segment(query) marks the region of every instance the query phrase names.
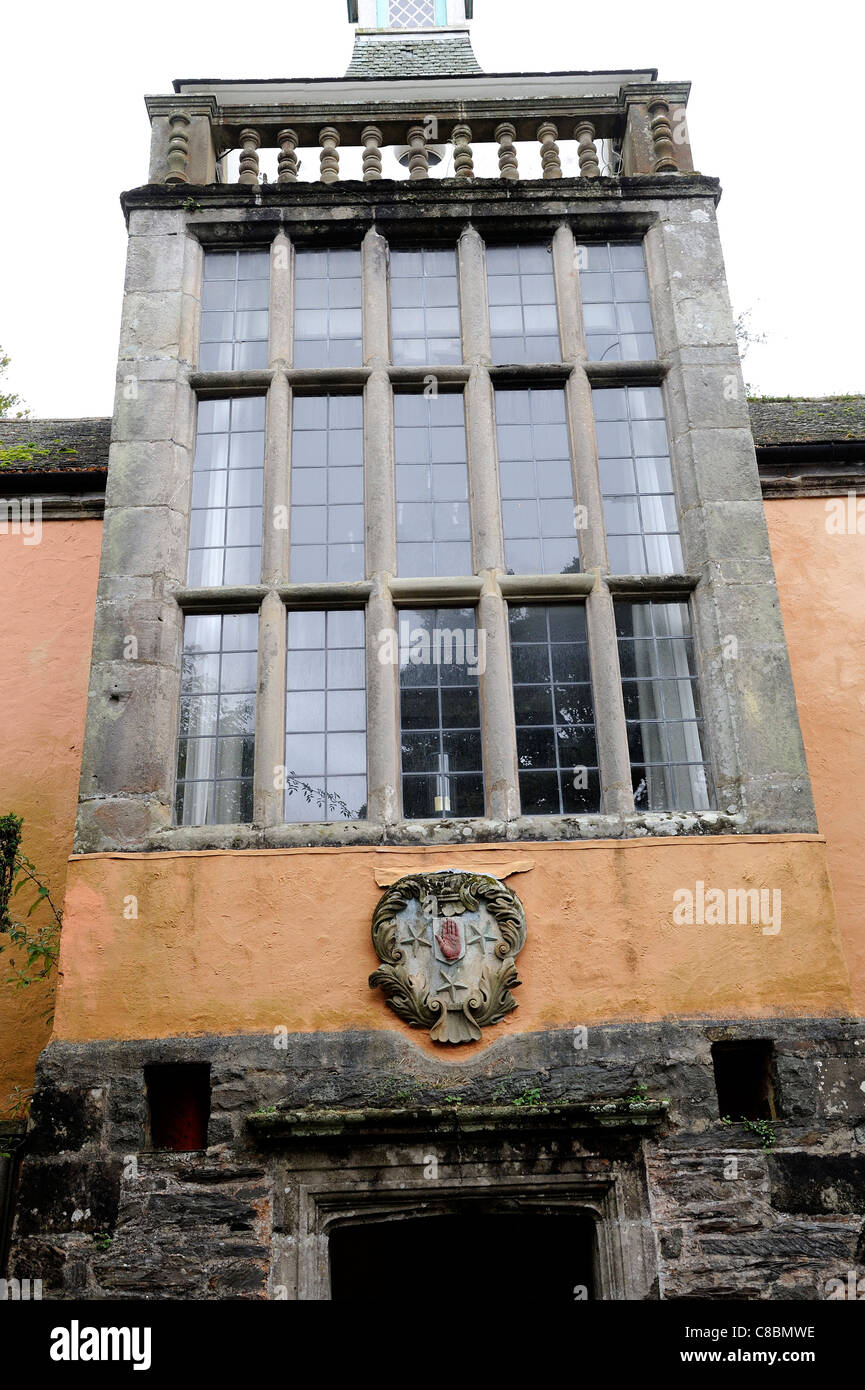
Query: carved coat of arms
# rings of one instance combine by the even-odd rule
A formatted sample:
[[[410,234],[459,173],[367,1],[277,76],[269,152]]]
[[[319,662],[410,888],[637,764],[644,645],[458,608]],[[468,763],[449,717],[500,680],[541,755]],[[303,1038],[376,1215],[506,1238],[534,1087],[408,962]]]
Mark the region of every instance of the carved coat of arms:
[[[391,886],[381,898],[372,920],[372,941],[382,964],[369,978],[370,987],[382,987],[390,1007],[412,1027],[428,1029],[434,1041],[455,1044],[479,1040],[482,1028],[496,1023],[517,1006],[510,990],[519,985],[515,960],[526,940],[525,913],[517,896],[500,881],[490,876],[450,870],[404,877]]]

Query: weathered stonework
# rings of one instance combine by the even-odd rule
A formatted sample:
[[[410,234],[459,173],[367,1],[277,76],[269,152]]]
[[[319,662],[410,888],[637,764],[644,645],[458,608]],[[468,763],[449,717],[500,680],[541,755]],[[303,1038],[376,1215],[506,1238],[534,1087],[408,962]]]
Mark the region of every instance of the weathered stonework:
[[[440,1061],[393,1034],[363,1033],[185,1039],[120,1044],[50,1045],[41,1061],[10,1267],[16,1277],[42,1277],[47,1298],[328,1298],[327,1230],[368,1208],[395,1215],[413,1200],[422,1211],[459,1210],[461,1201],[555,1203],[592,1213],[599,1229],[598,1296],[606,1298],[825,1298],[827,1281],[865,1270],[865,1028],[842,1020],[772,1020],[754,1024],[706,1022],[590,1028],[584,1041],[571,1029],[502,1038],[475,1061]],[[210,1062],[212,1107],[207,1152],[185,1155],[146,1151],[143,1067],[166,1061]],[[779,1115],[771,1150],[740,1125],[721,1123],[714,1091],[710,1044],[728,1038],[774,1038]],[[432,1185],[422,1176],[430,1151],[438,1157],[440,1178]]]

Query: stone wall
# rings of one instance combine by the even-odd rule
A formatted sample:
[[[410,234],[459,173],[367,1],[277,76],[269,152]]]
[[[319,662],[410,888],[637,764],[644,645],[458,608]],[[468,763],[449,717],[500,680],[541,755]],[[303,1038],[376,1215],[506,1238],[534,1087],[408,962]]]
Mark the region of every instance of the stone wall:
[[[398,1035],[369,1033],[209,1038],[77,1045],[53,1043],[43,1055],[21,1181],[10,1273],[42,1280],[47,1298],[288,1298],[327,1295],[327,1223],[371,1210],[427,1212],[471,1198],[491,1205],[545,1203],[585,1207],[597,1217],[602,1296],[617,1298],[825,1298],[828,1280],[865,1274],[865,1027],[838,1019],[775,1020],[754,1024],[703,1022],[590,1028],[583,1048],[573,1029],[504,1037],[470,1064],[432,1058]],[[520,1110],[520,1134],[506,1124],[465,1140],[443,1119],[396,1138],[351,1139],[344,1132],[302,1143],[268,1135],[261,1119],[297,1107],[398,1111],[511,1104],[537,1089],[541,1104]],[[212,1107],[207,1152],[178,1155],[146,1151],[145,1064],[210,1061]],[[774,1147],[765,1152],[757,1135],[719,1119],[710,1049],[713,1040],[774,1038],[778,1111]],[[668,1100],[669,1116],[660,1129],[585,1127],[556,1131],[551,1109],[568,1101],[618,1100],[639,1094],[642,1082],[650,1100]],[[423,1178],[431,1151],[440,1165],[434,1181]]]

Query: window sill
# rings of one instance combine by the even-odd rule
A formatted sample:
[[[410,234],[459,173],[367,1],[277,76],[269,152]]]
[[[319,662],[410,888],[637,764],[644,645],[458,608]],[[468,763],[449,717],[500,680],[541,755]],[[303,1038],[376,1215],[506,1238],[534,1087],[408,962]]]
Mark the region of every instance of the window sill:
[[[403,821],[388,826],[372,822],[301,823],[268,827],[249,825],[174,827],[161,832],[137,848],[152,852],[399,846],[404,847],[432,847],[497,843],[590,841],[637,838],[674,838],[682,836],[709,836],[752,833],[743,816],[712,812],[681,812],[643,813],[626,817],[598,814],[563,816],[523,816],[508,822],[479,819],[460,819]]]

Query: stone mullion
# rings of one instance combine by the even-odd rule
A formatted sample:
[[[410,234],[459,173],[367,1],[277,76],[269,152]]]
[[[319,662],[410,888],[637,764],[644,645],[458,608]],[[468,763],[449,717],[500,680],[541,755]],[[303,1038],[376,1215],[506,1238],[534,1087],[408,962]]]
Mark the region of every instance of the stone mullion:
[[[267,405],[263,513],[262,560],[262,583],[271,587],[287,582],[289,577],[290,440],[291,405],[289,386],[284,372],[280,371],[275,374],[268,392]]]
[[[566,411],[571,443],[572,469],[581,565],[584,572],[607,573],[609,568],[606,541],[603,504],[599,473],[591,385],[583,367],[577,365],[565,384]]]
[[[264,826],[280,825],[283,820],[283,791],[278,782],[277,771],[284,763],[284,744],[286,681],[286,609],[278,594],[271,591],[264,597],[259,614],[258,678],[256,712],[256,733],[254,779],[254,821]]]
[[[485,254],[485,246],[482,238],[474,228],[469,226],[460,235],[458,249],[459,288],[462,323],[463,357],[465,363],[471,366],[477,363],[491,364],[491,343],[489,322]]]
[[[258,680],[254,782],[254,820],[267,828],[283,823],[283,793],[276,775],[284,760],[286,609],[275,588],[289,578],[290,428],[290,392],[286,372],[291,362],[293,303],[291,244],[285,234],[279,231],[271,246],[269,317],[269,364],[273,374],[267,397],[263,517],[262,582],[270,591],[263,599],[259,613]]]
[[[364,363],[371,371],[364,392],[365,530],[366,574],[375,584],[366,611],[367,657],[367,726],[368,820],[389,825],[399,820],[398,691],[398,666],[395,661],[379,659],[393,654],[386,634],[396,630],[396,615],[389,584],[396,571],[396,515],[392,388],[389,374],[390,342],[388,307],[387,249],[384,239],[372,228],[366,235],[362,246]]]
[[[516,740],[508,643],[508,611],[497,581],[505,566],[499,487],[494,396],[490,372],[491,352],[484,242],[473,228],[465,230],[459,241],[459,271],[464,361],[472,369],[465,391],[468,468],[474,571],[483,577],[484,586],[477,608],[477,625],[485,643],[485,668],[481,678],[483,754],[487,817],[506,823],[517,816],[519,806],[516,755]]]
[[[262,582],[270,587],[287,581],[289,573],[290,434],[290,395],[286,372],[291,363],[292,343],[293,300],[291,244],[284,232],[279,232],[271,245],[269,321],[269,360],[273,376],[268,392],[266,433],[263,534]]]
[[[489,369],[491,354],[484,245],[477,232],[469,227],[459,239],[459,276],[464,362],[470,369],[470,377],[464,389],[470,506],[474,569],[477,574],[505,569],[495,436],[495,415],[493,389]]]
[[[563,359],[574,367],[564,389],[571,444],[573,477],[582,570],[596,575],[595,586],[585,599],[601,787],[601,809],[610,815],[633,813],[627,732],[620,680],[612,596],[600,577],[609,573],[602,497],[598,465],[591,386],[584,367],[586,356],[575,239],[569,226],[559,226],[552,241]]]
[[[387,582],[387,575],[378,579],[366,609],[368,821],[392,826],[401,818],[399,732],[400,725],[398,663],[396,656],[398,615]]]
[[[293,294],[292,251],[291,242],[284,232],[280,231],[272,242],[270,264],[269,329],[269,363],[271,368],[287,367],[291,366],[293,314]]]
[[[595,586],[586,599],[590,658],[594,698],[603,810],[609,814],[633,814],[633,804],[627,734],[620,680],[612,598],[602,578],[609,571],[590,382],[583,367],[577,364],[567,383],[565,392],[572,453],[582,569],[597,576]]]
[[[553,265],[556,288],[563,361],[570,363],[585,359],[585,341],[582,322],[582,314],[577,267],[577,250],[574,236],[570,226],[561,225],[556,229],[553,239]]]
[[[478,630],[483,636],[484,646],[478,650],[485,664],[481,680],[483,758],[487,818],[507,824],[519,815],[518,771],[516,753],[516,734],[509,649],[509,627],[508,604],[502,596],[492,574],[479,601],[477,611]]]
[[[592,682],[601,791],[601,810],[608,815],[634,815],[634,807],[629,752],[618,656],[613,598],[605,584],[599,583],[586,599],[589,655]]]

